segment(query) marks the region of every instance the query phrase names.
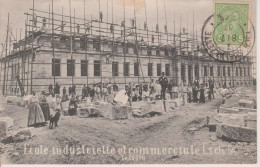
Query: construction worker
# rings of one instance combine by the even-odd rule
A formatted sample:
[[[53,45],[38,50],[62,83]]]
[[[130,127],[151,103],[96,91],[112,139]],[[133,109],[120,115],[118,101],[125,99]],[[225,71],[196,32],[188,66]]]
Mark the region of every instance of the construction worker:
[[[165,95],[168,84],[168,80],[166,76],[165,78],[165,73],[163,72],[162,71],[161,76],[159,79],[159,82],[161,86],[161,99],[166,100],[166,99]]]
[[[200,88],[198,79],[196,77],[196,79],[193,84],[193,102],[195,102],[195,104],[198,100],[198,94],[199,88]]]
[[[167,33],[167,25],[164,25],[165,33]]]
[[[111,55],[107,54],[106,59],[106,64],[109,64],[109,60],[110,56]]]
[[[46,18],[44,17],[42,21],[42,25],[41,30],[45,30],[46,26]]]
[[[168,93],[170,94],[170,98],[173,99],[173,88],[174,84],[172,79],[171,79],[168,85]]]
[[[131,20],[132,28],[135,28],[135,20],[133,19]]]
[[[101,11],[99,14],[100,18],[100,22],[102,22],[103,18],[103,13]]]
[[[67,95],[66,94],[66,88],[64,86],[63,91],[63,96]]]
[[[56,82],[54,90],[54,94],[60,94],[60,84],[59,86],[58,82]]]
[[[159,26],[160,25],[156,24],[156,33],[159,33]]]
[[[121,24],[122,27],[126,26],[125,25],[125,21],[122,21]]]
[[[37,23],[37,16],[34,12],[33,19],[32,18],[33,22],[33,26],[36,27]]]
[[[209,81],[209,97],[210,101],[213,97],[214,100],[214,89],[213,91],[214,87],[214,82],[210,76],[208,83]],[[226,85],[225,86],[226,88]]]
[[[144,22],[144,30],[147,30],[147,24],[148,23]]]
[[[114,27],[112,23],[110,26],[110,33],[114,33]]]
[[[182,86],[182,90],[181,88],[182,92],[182,99],[183,105],[184,107],[187,103],[188,97],[188,89],[186,83],[185,79],[184,81],[183,79]]]
[[[79,35],[80,31],[80,27],[78,23],[76,27],[77,28],[77,32]]]
[[[64,21],[62,21],[61,24],[61,32],[65,31],[64,30]]]
[[[51,83],[48,88],[50,96],[51,95],[53,94],[53,85]]]

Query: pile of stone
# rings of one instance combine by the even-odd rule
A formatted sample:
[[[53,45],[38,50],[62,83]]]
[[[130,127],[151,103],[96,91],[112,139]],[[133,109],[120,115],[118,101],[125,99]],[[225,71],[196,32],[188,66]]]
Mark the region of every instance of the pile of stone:
[[[8,130],[9,132],[12,128],[14,124],[14,120],[12,118],[8,117],[1,117],[0,124],[0,138],[2,138],[6,137],[6,135],[8,134]]]
[[[174,109],[175,108],[180,106],[180,101],[176,100],[164,100],[146,101],[132,102],[132,106],[133,116],[136,117],[150,117],[154,116],[161,115],[165,112],[168,112]]]
[[[1,142],[5,144],[12,143],[22,142],[27,140],[31,138],[32,135],[30,130],[20,130],[20,131],[3,139]]]
[[[93,103],[91,103],[84,106],[80,106],[80,108],[78,108],[78,117],[85,118],[89,117],[98,116],[104,117],[108,119],[126,119],[130,117],[130,113],[131,111],[129,107],[125,105],[119,103],[113,104],[100,101],[96,101]]]
[[[238,101],[237,106],[228,108],[229,107],[220,107],[218,110],[218,114],[211,117],[209,121],[209,127],[215,126],[215,129],[217,137],[222,138],[229,140],[249,142],[255,142],[256,140],[256,134],[257,120],[256,122],[257,116],[255,106],[255,101],[252,99],[248,99],[240,98]],[[240,97],[239,93],[235,95],[239,95],[237,96]]]
[[[10,104],[19,104],[21,100],[21,97],[13,96],[6,96],[6,102]]]

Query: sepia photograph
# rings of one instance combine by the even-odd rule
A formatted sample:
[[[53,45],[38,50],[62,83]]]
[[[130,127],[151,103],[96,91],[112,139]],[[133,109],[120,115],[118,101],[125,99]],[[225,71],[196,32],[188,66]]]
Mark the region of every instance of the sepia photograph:
[[[257,85],[256,16],[256,0],[0,0],[0,165],[19,164],[144,164],[215,164],[257,164]]]

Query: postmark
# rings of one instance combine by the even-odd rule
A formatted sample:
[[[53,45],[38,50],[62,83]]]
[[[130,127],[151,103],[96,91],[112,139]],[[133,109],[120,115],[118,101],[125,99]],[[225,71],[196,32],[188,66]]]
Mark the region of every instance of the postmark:
[[[243,40],[244,38],[244,32],[248,32],[248,15],[249,5],[247,4],[222,3],[221,3],[215,3],[215,13],[214,22],[215,26],[214,37],[214,42],[218,45],[246,45],[247,40]]]
[[[202,29],[201,39],[204,47],[209,56],[218,61],[224,62],[228,62],[230,63],[240,61],[248,56],[251,52],[254,46],[255,40],[255,30],[253,25],[251,21],[248,16],[248,11],[249,9],[247,4],[243,4],[215,3],[215,14],[210,16],[205,22]]]

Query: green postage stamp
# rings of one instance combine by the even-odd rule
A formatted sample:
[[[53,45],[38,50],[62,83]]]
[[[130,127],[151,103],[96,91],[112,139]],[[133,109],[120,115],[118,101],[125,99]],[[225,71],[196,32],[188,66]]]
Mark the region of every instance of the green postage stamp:
[[[246,37],[246,33],[248,30],[248,20],[249,4],[239,3],[215,3],[215,10],[214,29],[215,27],[214,34],[214,41],[216,45],[246,45]]]

